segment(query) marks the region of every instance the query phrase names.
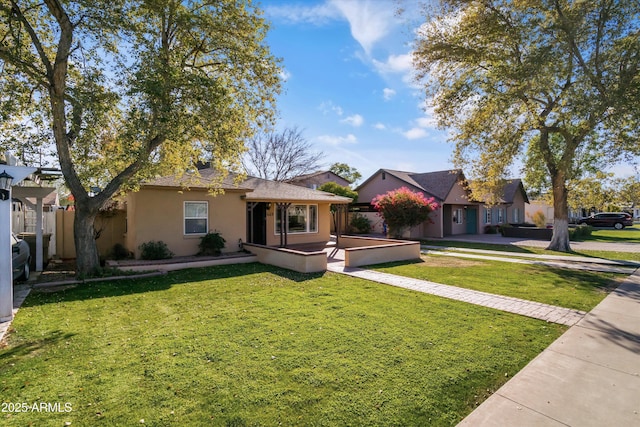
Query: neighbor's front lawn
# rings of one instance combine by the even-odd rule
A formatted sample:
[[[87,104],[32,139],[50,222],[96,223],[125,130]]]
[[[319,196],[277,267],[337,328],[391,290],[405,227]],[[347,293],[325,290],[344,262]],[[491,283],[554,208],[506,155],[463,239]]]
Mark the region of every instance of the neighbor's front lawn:
[[[159,425],[317,425],[401,425],[405,426],[454,425],[560,335],[566,328],[540,321],[335,274],[304,275],[255,264],[177,272],[161,278],[85,285],[65,292],[32,294],[16,317],[7,345],[0,350],[0,392],[3,402],[60,402],[60,408],[71,407],[70,412],[54,413],[43,412],[1,413],[3,425],[59,425],[86,426]]]
[[[423,256],[420,262],[411,263],[401,262],[378,265],[369,268],[393,274],[502,295],[525,299],[558,306],[586,311],[590,310],[606,297],[607,293],[619,285],[619,281],[627,277],[626,275],[562,269],[536,265],[515,264],[496,261],[462,259],[453,257],[433,255]]]
[[[640,243],[640,226],[636,225],[632,227],[627,227],[621,230],[616,230],[612,228],[593,228],[592,235],[584,239],[584,241],[612,242],[617,243]]]

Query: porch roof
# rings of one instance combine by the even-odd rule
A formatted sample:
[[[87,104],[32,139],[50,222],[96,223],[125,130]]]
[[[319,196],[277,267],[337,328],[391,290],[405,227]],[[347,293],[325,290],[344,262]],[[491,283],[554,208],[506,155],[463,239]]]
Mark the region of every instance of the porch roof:
[[[241,185],[251,188],[253,190],[246,194],[246,201],[267,202],[277,202],[284,201],[293,202],[297,201],[304,202],[316,202],[336,204],[349,204],[353,199],[330,193],[285,183],[262,179],[254,177],[248,177]]]

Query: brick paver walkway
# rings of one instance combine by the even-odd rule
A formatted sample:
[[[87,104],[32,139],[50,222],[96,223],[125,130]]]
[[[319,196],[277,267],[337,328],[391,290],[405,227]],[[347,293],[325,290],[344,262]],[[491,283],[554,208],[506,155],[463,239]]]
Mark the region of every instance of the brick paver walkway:
[[[340,263],[330,263],[327,269],[334,272],[394,286],[400,287],[472,304],[478,305],[564,325],[573,326],[585,316],[586,312],[510,297],[483,292],[447,285],[370,270],[355,268],[346,268]]]

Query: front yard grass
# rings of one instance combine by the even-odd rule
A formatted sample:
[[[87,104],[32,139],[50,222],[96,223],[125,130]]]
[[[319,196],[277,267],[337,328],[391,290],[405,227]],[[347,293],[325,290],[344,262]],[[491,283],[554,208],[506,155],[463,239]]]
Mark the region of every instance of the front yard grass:
[[[250,426],[261,425],[314,426],[356,425],[385,426],[454,425],[567,329],[562,326],[336,274],[305,275],[258,264],[249,264],[174,272],[165,277],[89,284],[59,292],[31,294],[17,315],[6,343],[0,350],[0,394],[3,402],[60,404],[61,411],[1,412],[2,425],[69,425],[73,426],[172,425]]]
[[[517,264],[477,259],[470,260],[438,255],[423,255],[421,261],[412,263],[400,262],[367,267],[378,271],[491,293],[525,299],[558,306],[586,311],[591,310],[628,275],[562,269],[536,265]]]

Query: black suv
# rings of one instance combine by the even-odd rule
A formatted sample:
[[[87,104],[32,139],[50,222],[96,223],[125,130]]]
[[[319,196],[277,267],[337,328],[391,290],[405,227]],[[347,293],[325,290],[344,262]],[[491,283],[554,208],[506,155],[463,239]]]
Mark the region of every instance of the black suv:
[[[608,213],[597,213],[585,218],[579,219],[579,224],[587,224],[596,227],[613,227],[616,229],[622,229],[626,226],[633,226],[633,220],[630,214],[622,212],[610,212]]]

